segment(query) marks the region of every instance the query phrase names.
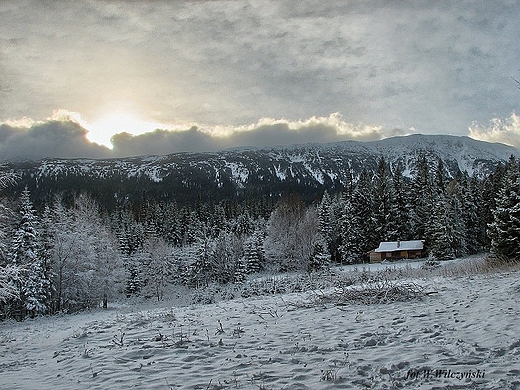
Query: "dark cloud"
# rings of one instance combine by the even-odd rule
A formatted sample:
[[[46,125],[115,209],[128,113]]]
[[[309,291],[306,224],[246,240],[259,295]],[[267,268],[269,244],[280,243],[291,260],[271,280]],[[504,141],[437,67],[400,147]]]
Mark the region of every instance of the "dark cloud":
[[[234,135],[234,141],[239,144],[244,145],[267,146],[275,144],[284,145],[324,142],[330,142],[337,141],[339,138],[336,131],[333,127],[321,124],[317,124],[312,126],[303,127],[297,130],[290,130],[288,123],[279,123],[281,124],[266,125],[260,126],[251,131],[243,132],[239,132]]]
[[[67,113],[55,113],[54,117],[65,118],[61,120],[52,119],[35,123],[8,123],[0,124],[0,160],[40,159],[45,158],[105,158],[147,155],[163,155],[178,152],[197,152],[214,151],[244,146],[257,147],[282,146],[310,143],[334,142],[352,139],[361,140],[377,140],[389,135],[403,134],[401,130],[392,130],[387,133],[379,126],[355,125],[344,122],[339,114],[333,114],[328,117],[314,117],[304,121],[292,122],[285,120],[264,119],[260,122],[250,126],[223,128],[201,128],[194,126],[184,131],[177,131],[160,129],[142,134],[134,135],[124,132],[116,134],[112,137],[113,150],[87,140],[88,131]]]
[[[0,160],[38,159],[46,157],[51,158],[74,158],[78,157],[95,158],[101,158],[110,156],[110,150],[103,146],[98,145],[89,141],[86,137],[87,131],[78,124],[70,121],[49,121],[35,124],[29,127],[17,127],[6,124],[0,124]]]
[[[177,152],[186,152],[209,151],[218,150],[225,146],[223,142],[199,131],[196,127],[193,127],[186,131],[171,131],[158,129],[154,131],[138,135],[132,135],[128,133],[119,133],[113,136],[111,140],[113,145],[113,154],[118,157],[144,155],[162,155]]]
[[[229,128],[224,131],[220,128],[202,129],[195,126],[186,131],[177,131],[157,130],[139,135],[133,135],[126,133],[120,133],[112,136],[113,154],[118,157],[136,155],[165,154],[177,152],[190,152],[213,151],[245,146],[260,147],[297,145],[298,144],[334,142],[348,140],[378,140],[388,135],[380,126],[354,125],[344,122],[339,114],[333,114],[328,117],[314,117],[304,121],[291,122],[286,120],[265,119],[253,126]],[[403,135],[403,131],[396,129],[389,131],[389,135]]]

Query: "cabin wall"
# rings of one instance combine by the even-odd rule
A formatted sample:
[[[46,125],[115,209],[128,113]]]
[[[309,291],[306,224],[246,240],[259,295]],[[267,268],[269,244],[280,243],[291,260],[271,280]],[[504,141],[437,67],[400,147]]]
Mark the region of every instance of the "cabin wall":
[[[393,261],[403,259],[414,259],[423,257],[423,254],[422,250],[396,250],[398,251],[382,252],[377,252],[373,251],[369,252],[370,263],[376,263],[385,260]]]

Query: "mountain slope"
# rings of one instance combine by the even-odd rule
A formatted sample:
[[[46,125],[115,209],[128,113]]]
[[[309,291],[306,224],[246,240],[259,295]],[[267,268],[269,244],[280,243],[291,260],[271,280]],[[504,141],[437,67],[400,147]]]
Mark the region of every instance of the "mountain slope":
[[[11,168],[17,171],[22,177],[18,190],[27,185],[35,197],[41,200],[48,199],[56,192],[74,192],[84,190],[107,202],[119,202],[123,199],[137,200],[144,195],[161,200],[175,200],[180,203],[191,203],[198,197],[204,200],[217,201],[221,199],[279,195],[285,192],[299,192],[312,197],[326,189],[333,191],[344,187],[364,169],[371,171],[375,169],[378,159],[382,156],[394,167],[401,163],[406,175],[411,175],[418,156],[424,154],[433,168],[440,158],[444,163],[450,177],[462,170],[479,177],[487,175],[511,155],[519,156],[520,152],[516,149],[505,145],[482,142],[466,137],[413,135],[372,142],[360,142],[350,141],[327,144],[314,144],[262,149],[250,149],[246,148],[208,153],[178,153],[165,156],[152,156],[105,160],[81,159],[70,160],[60,159],[47,159],[40,162],[11,164]]]

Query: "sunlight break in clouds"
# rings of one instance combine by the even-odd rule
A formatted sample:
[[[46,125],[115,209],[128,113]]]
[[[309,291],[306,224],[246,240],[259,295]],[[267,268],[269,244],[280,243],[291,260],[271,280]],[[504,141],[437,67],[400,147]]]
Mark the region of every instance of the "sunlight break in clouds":
[[[123,132],[134,135],[137,135],[153,131],[157,129],[173,130],[172,126],[167,124],[144,120],[122,112],[113,112],[97,120],[90,123],[86,123],[85,128],[89,131],[88,136],[89,140],[106,146],[112,148],[113,146],[111,140],[115,134]]]
[[[159,129],[171,131],[185,129],[174,125],[141,119],[134,115],[118,110],[109,112],[92,121],[88,121],[79,113],[63,109],[59,109],[54,111],[52,115],[44,121],[38,122],[26,117],[16,121],[6,121],[5,123],[13,127],[31,127],[37,124],[53,121],[62,122],[72,122],[78,124],[88,132],[86,136],[88,140],[97,144],[105,146],[111,149],[114,148],[111,140],[114,135],[122,132],[132,135],[139,135]]]
[[[515,147],[520,148],[520,117],[514,113],[505,120],[495,118],[490,121],[490,125],[488,127],[484,127],[478,123],[474,123],[469,129],[469,137],[483,141],[504,143]]]

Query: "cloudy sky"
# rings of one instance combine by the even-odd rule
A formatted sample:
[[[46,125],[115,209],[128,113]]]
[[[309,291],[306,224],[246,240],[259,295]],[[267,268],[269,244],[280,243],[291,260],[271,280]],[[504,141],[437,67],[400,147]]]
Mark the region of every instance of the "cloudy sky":
[[[385,0],[273,1],[261,0],[239,1],[85,0],[0,0],[0,158],[33,157],[103,157],[218,149],[243,145],[260,146],[355,139],[370,140],[411,133],[464,135],[520,146],[520,120],[517,115],[520,93],[513,78],[520,78],[520,3],[516,0],[478,1]]]

